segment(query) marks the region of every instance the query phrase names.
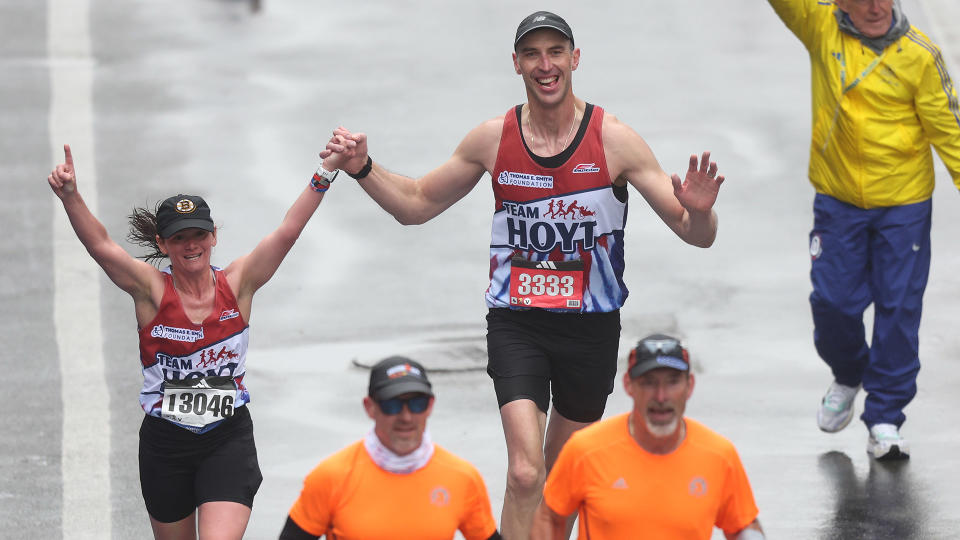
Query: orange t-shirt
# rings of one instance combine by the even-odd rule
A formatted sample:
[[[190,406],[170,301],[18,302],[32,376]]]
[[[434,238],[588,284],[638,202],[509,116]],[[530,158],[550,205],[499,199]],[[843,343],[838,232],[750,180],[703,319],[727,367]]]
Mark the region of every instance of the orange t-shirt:
[[[304,531],[317,536],[327,535],[328,540],[450,540],[458,529],[467,540],[486,540],[497,531],[485,485],[478,471],[469,463],[437,445],[433,455],[426,466],[410,474],[396,474],[385,471],[375,464],[360,441],[341,450],[322,462],[307,476],[300,496],[289,512],[290,518]]]
[[[568,516],[579,509],[579,539],[600,538],[610,540],[643,538],[710,539],[715,525],[727,533],[737,533],[756,519],[758,512],[746,474],[732,442],[686,417],[686,437],[676,450],[666,455],[655,455],[644,450],[629,434],[628,415],[623,414],[597,423],[573,434],[563,447],[545,485],[544,500],[553,511]]]

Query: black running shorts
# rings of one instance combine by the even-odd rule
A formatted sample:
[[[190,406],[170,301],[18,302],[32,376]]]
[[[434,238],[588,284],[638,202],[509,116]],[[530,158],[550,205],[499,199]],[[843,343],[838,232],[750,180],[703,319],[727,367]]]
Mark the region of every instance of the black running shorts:
[[[176,522],[189,516],[201,504],[213,501],[227,501],[240,503],[252,508],[253,500],[262,480],[254,442],[252,421],[247,406],[236,408],[234,416],[207,432],[196,434],[158,417],[146,415],[140,428],[139,462],[141,488],[147,510],[151,517],[162,523]]]
[[[506,308],[489,309],[487,320],[488,373],[494,382],[499,406],[518,399],[531,399],[543,413],[548,411],[551,393],[556,411],[566,418],[577,422],[594,422],[602,417],[608,395],[612,392],[617,369],[618,349],[621,328],[619,311],[603,313],[562,313],[539,310],[513,310]]]

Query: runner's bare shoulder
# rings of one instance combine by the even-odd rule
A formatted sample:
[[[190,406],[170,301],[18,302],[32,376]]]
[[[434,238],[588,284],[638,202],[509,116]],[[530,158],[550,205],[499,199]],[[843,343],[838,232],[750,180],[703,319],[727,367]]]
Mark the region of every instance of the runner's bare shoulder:
[[[487,171],[491,171],[495,163],[503,128],[504,116],[502,115],[483,122],[470,131],[464,138],[457,150],[458,155],[467,160],[482,165]]]
[[[625,123],[621,122],[616,116],[605,111],[603,116],[602,131],[604,144],[618,144],[627,142],[631,139],[635,139],[643,140],[634,129]]]
[[[621,176],[627,174],[635,175],[646,170],[659,170],[659,165],[651,150],[643,138],[630,126],[622,122],[614,115],[605,112],[602,127],[603,146],[611,175],[615,180],[615,184],[622,185],[627,180]]]

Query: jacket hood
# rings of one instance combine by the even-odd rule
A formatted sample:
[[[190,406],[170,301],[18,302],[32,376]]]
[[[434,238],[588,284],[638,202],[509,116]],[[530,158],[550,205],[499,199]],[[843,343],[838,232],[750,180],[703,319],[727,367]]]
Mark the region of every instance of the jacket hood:
[[[910,28],[910,24],[906,17],[902,12],[900,4],[900,0],[894,0],[892,7],[892,25],[885,35],[875,38],[871,38],[864,35],[855,27],[852,21],[847,13],[838,8],[834,13],[839,27],[842,31],[859,39],[861,43],[869,48],[879,55],[888,46],[895,42],[908,32]]]

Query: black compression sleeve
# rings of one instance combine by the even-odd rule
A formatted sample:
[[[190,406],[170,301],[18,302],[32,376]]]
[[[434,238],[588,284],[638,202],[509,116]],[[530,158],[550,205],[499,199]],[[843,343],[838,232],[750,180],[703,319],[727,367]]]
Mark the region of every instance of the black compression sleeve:
[[[310,534],[305,531],[288,516],[285,525],[279,536],[279,540],[318,540],[319,537]]]
[[[498,531],[494,531],[493,535],[486,540],[502,540],[502,538],[499,532]]]

